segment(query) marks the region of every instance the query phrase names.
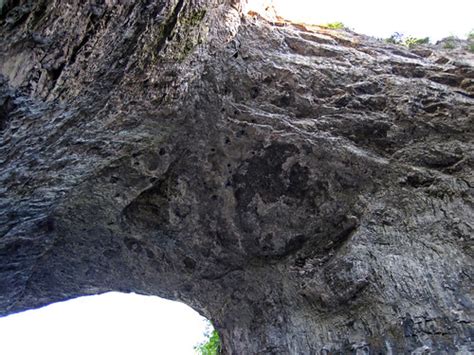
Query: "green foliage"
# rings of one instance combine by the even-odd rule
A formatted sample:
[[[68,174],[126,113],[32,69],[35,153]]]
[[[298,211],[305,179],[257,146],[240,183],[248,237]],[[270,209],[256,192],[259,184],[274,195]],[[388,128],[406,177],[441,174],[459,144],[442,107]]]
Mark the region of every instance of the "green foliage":
[[[404,42],[404,45],[411,49],[419,45],[426,44],[428,44],[430,41],[429,37],[422,38],[418,38],[409,36],[409,37],[406,38]]]
[[[344,29],[345,27],[345,25],[341,22],[335,22],[331,23],[328,23],[321,26],[331,29]]]
[[[394,32],[389,38],[385,39],[385,42],[393,44],[402,44],[403,42],[403,34],[402,34],[398,32]]]
[[[205,334],[208,339],[204,342],[196,346],[195,349],[198,355],[216,355],[220,354],[221,350],[221,343],[219,335],[217,331],[213,329],[210,323],[209,324]]]
[[[444,43],[443,46],[444,49],[454,49],[455,47],[455,37],[451,36],[446,38]]]
[[[398,32],[393,33],[389,38],[385,39],[385,42],[393,44],[403,45],[411,49],[419,45],[426,44],[430,43],[430,39],[429,37],[419,38],[411,36],[406,37],[402,34]]]
[[[474,30],[473,30],[468,34],[467,38],[468,42],[468,48],[467,48],[469,52],[474,53]]]
[[[474,41],[474,29],[472,30],[471,30],[469,34],[467,36],[468,41]]]

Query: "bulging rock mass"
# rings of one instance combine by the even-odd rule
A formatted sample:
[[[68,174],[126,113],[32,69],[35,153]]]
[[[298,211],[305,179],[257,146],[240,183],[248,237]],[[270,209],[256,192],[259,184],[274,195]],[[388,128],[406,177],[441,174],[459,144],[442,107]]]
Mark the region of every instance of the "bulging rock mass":
[[[183,301],[213,321],[221,336],[225,354],[399,354],[408,353],[467,354],[472,352],[473,198],[474,56],[461,46],[444,50],[428,44],[409,49],[348,31],[265,19],[256,14],[246,15],[237,0],[142,0],[138,1],[18,0],[4,3],[0,19],[0,316],[75,297],[112,291],[133,292]]]

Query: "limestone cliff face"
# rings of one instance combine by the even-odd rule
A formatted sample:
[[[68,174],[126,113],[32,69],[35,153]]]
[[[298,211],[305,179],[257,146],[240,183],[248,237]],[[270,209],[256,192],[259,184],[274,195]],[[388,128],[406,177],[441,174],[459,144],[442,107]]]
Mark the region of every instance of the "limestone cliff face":
[[[410,50],[346,31],[266,21],[258,17],[243,16],[240,3],[221,0],[155,0],[139,1],[20,0],[5,2],[0,24],[0,315],[5,315],[73,297],[110,291],[134,292],[182,300],[212,320],[222,335],[225,354],[423,353],[467,353],[472,350],[472,294],[474,57],[461,48],[443,51],[427,46]]]

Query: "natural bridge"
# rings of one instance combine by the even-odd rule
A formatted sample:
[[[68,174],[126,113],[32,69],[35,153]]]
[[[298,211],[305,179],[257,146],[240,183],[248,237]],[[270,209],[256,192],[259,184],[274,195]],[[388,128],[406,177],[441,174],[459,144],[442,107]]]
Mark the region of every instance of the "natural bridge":
[[[221,335],[225,354],[340,354],[467,353],[472,352],[473,201],[474,56],[461,48],[448,51],[425,45],[409,49],[344,30],[334,30],[246,14],[238,0],[142,0],[138,1],[14,0],[3,5],[0,22],[0,310],[2,316],[74,297],[111,291],[132,292],[183,301],[214,322]]]

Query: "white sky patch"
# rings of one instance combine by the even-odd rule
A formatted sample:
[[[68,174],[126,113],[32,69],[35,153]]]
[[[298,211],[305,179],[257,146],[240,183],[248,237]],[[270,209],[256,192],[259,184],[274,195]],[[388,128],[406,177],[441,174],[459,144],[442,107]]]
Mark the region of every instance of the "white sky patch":
[[[194,355],[193,347],[205,338],[203,334],[206,328],[206,319],[184,304],[155,297],[141,296],[134,294],[109,293],[98,296],[83,297],[64,302],[53,304],[43,308],[0,318],[0,353],[7,355],[83,355],[87,354],[120,355],[138,354],[143,355]]]
[[[404,0],[392,1],[370,0],[356,0],[334,1],[326,0],[322,1],[314,0],[273,0],[276,11],[281,16],[289,20],[317,24],[341,22],[358,32],[382,38],[387,38],[395,32],[416,37],[429,37],[433,42],[445,37],[454,35],[464,39],[474,27],[474,0],[452,0],[448,1],[436,0]],[[262,0],[250,0],[256,2]]]

